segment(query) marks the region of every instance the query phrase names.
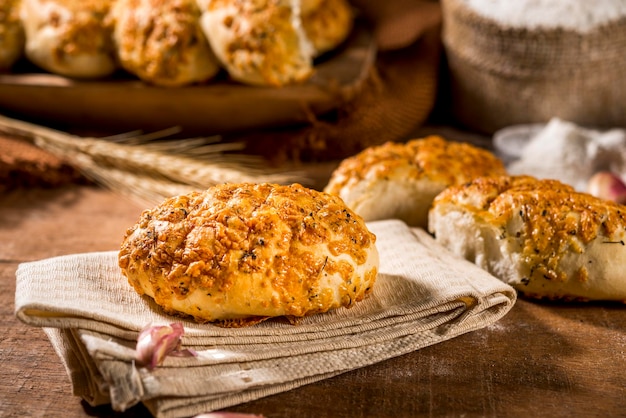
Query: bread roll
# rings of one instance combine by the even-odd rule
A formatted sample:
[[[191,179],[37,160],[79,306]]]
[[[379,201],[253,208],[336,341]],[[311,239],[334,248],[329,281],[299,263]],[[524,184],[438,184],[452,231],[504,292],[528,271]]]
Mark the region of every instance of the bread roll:
[[[22,55],[25,41],[24,33],[21,21],[20,22],[19,11],[20,0],[2,0],[0,3],[0,71],[9,70]]]
[[[30,61],[47,71],[68,77],[87,78],[103,77],[112,73],[117,67],[111,35],[111,28],[107,19],[113,0],[22,0],[21,19],[23,23],[26,37],[25,54]]]
[[[387,143],[383,145],[369,148],[354,156],[343,161],[333,173],[324,191],[341,196],[348,206],[367,221],[395,218],[403,220],[410,225],[426,228],[428,223],[428,211],[435,196],[450,185],[461,184],[479,176],[506,174],[501,161],[488,151],[465,143],[449,142],[438,136],[430,136],[425,138],[412,140],[406,143]]]
[[[125,69],[149,84],[172,87],[207,81],[218,73],[220,67],[200,27],[200,11],[194,0],[117,0],[112,13],[115,25],[114,37],[120,62]]]
[[[448,188],[435,199],[429,220],[429,229],[439,242],[456,254],[473,262],[515,288],[528,297],[556,300],[607,300],[626,301],[626,278],[623,273],[626,266],[626,207],[585,194],[576,192],[572,187],[554,180],[540,180],[527,176],[505,176],[496,178],[479,178],[467,184]]]
[[[136,292],[150,296],[168,313],[187,315],[201,322],[214,322],[228,326],[251,325],[267,318],[280,316],[301,317],[344,306],[349,307],[365,298],[372,290],[378,270],[378,255],[373,234],[369,232],[363,220],[348,209],[339,198],[296,185],[284,186],[265,184],[227,184],[169,199],[153,209],[145,211],[138,222],[126,232],[119,255],[119,265]]]
[[[347,0],[303,0],[301,4],[302,13],[301,11],[302,24],[306,35],[312,44],[315,50],[314,55],[317,56],[337,48],[341,43],[345,41],[352,30],[353,26],[354,14],[351,6]]]
[[[300,9],[302,14],[304,15],[312,12],[319,8],[321,5],[325,0],[300,0]]]
[[[299,1],[293,0],[258,0],[244,1],[222,0],[198,0],[202,10],[202,28],[213,50],[223,66],[233,79],[248,84],[266,86],[280,86],[305,80],[312,74],[314,50],[302,28]]]

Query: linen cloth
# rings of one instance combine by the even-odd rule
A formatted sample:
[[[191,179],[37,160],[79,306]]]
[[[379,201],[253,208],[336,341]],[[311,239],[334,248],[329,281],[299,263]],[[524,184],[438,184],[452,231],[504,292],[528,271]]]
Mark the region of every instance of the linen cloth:
[[[117,265],[117,251],[68,255],[21,264],[16,273],[16,315],[22,322],[43,328],[66,368],[76,394],[94,405],[110,402],[115,410],[123,410],[142,401],[154,416],[164,418],[189,416],[224,408],[288,390],[423,348],[489,325],[503,317],[516,302],[516,293],[512,288],[471,263],[457,258],[440,246],[423,230],[410,228],[399,220],[368,222],[368,227],[376,236],[381,261],[379,274],[371,296],[349,309],[344,308],[304,318],[298,325],[292,325],[280,320],[271,320],[251,327],[232,329],[197,323],[166,315],[150,298],[139,296],[130,286]],[[198,357],[167,357],[162,365],[152,371],[134,364],[135,346],[139,332],[148,324],[158,325],[182,321],[184,328],[183,347],[198,351]]]

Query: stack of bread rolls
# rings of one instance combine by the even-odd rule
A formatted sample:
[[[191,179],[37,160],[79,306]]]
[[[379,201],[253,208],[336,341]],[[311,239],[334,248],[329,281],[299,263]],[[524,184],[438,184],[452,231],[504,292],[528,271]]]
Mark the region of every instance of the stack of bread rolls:
[[[161,86],[181,86],[210,81],[223,67],[234,80],[246,84],[265,86],[281,86],[306,80],[312,74],[316,57],[339,46],[348,36],[352,29],[354,14],[348,0],[253,0],[249,1],[225,0],[7,0],[0,5],[0,69],[7,70],[23,55],[45,71],[69,77],[92,79],[106,77],[121,68],[148,83]]]

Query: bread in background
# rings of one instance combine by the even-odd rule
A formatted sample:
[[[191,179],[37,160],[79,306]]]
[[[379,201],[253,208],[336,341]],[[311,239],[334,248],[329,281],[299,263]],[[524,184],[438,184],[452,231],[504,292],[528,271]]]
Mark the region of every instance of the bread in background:
[[[112,74],[117,68],[114,46],[111,36],[111,28],[108,16],[113,0],[22,0],[20,16],[25,32],[26,40],[24,53],[29,60],[46,71],[65,76],[77,78],[100,78]]]
[[[314,56],[318,56],[322,54],[333,50],[340,46],[347,38],[353,29],[354,23],[354,12],[350,4],[347,0],[301,0],[301,19],[304,30],[314,49]]]
[[[300,14],[299,1],[291,0],[260,0],[246,1],[216,0],[198,0],[202,12],[201,25],[206,37],[219,61],[233,79],[246,84],[265,86],[280,86],[303,81],[310,77],[313,71],[313,59],[314,49],[304,31]]]
[[[200,26],[200,11],[194,0],[116,0],[112,13],[115,45],[120,64],[126,70],[147,83],[161,86],[174,87],[207,81],[216,75],[220,69],[219,63],[210,48]]]
[[[5,71],[11,69],[12,67],[23,54],[25,39],[24,30],[20,19],[19,12],[20,0],[3,0],[0,4],[0,71]]]
[[[324,191],[340,196],[348,206],[367,221],[386,219],[401,219],[410,225],[426,228],[428,224],[428,212],[435,197],[448,186],[465,183],[479,176],[500,175],[506,174],[503,163],[491,152],[467,143],[448,141],[438,136],[430,136],[425,138],[411,140],[406,143],[389,143],[368,148],[358,154],[342,161],[332,175]]]

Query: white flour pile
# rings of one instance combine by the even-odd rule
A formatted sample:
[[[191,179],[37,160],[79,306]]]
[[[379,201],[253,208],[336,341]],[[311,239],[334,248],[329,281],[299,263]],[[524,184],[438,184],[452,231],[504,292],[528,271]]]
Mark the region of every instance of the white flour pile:
[[[571,185],[580,191],[586,191],[588,181],[593,174],[600,171],[611,171],[626,181],[626,131],[622,129],[614,129],[606,131],[600,131],[584,128],[570,122],[554,118],[540,130],[536,125],[526,127],[525,125],[509,127],[494,134],[494,145],[497,151],[515,159],[506,167],[510,174],[528,174],[540,178],[556,179]]]
[[[465,0],[468,6],[480,15],[497,21],[509,26],[534,29],[539,28],[562,28],[583,32],[587,32],[598,26],[626,17],[626,0],[600,0],[596,1],[584,0]]]

